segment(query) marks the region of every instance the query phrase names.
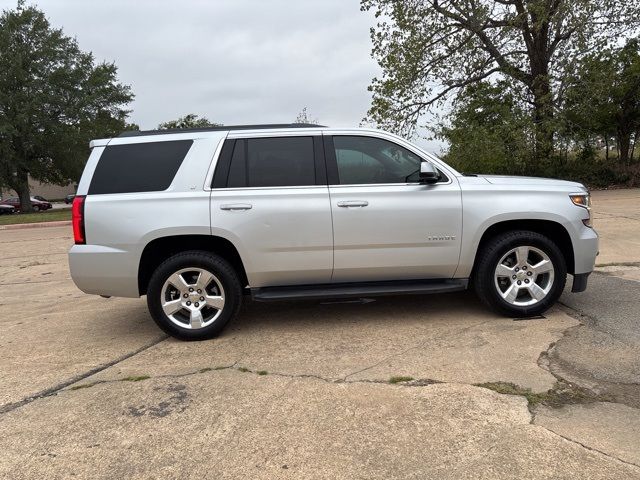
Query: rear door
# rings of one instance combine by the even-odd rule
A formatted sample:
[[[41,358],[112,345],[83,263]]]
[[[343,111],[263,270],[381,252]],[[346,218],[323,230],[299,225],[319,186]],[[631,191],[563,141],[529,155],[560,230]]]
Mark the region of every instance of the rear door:
[[[406,148],[385,138],[359,135],[334,135],[325,137],[325,148],[329,181],[334,233],[334,265],[333,282],[340,282],[451,278],[457,268],[460,250],[462,226],[461,192],[456,180],[444,175],[438,183],[429,185],[417,183],[422,157]]]
[[[215,170],[211,199],[211,216],[212,234],[224,236],[233,242],[241,255],[251,287],[260,287],[281,285],[330,283],[333,264],[333,244],[331,214],[324,162],[321,136],[290,135],[235,138],[226,140]]]

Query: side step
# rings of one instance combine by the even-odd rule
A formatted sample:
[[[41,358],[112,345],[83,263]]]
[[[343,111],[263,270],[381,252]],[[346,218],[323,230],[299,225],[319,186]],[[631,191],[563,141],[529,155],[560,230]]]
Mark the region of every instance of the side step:
[[[270,287],[257,288],[251,289],[252,300],[267,302],[271,301],[313,299],[323,299],[327,298],[336,299],[370,296],[409,294],[425,294],[444,293],[462,291],[468,288],[468,279],[440,279],[436,280],[425,280],[378,282],[327,284],[294,286]]]

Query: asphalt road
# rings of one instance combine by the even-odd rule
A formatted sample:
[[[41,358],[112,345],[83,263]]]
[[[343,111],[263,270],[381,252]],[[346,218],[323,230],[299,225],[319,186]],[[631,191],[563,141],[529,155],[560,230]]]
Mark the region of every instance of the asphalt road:
[[[590,278],[590,285],[586,292],[578,294],[564,293],[560,302],[581,322],[580,326],[569,329],[557,343],[550,354],[552,371],[562,377],[610,397],[615,401],[636,408],[640,408],[640,281],[595,272]]]

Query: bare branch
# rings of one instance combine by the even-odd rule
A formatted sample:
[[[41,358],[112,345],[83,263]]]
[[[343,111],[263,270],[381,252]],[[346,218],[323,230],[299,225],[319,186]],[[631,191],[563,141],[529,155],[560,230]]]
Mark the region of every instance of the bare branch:
[[[514,65],[512,65],[498,49],[481,27],[473,22],[473,19],[469,19],[443,8],[439,5],[438,0],[433,0],[432,5],[435,10],[442,15],[461,24],[467,29],[475,34],[478,39],[482,42],[483,49],[489,53],[500,67],[500,71],[521,81],[526,84],[530,84],[532,80],[531,76]]]

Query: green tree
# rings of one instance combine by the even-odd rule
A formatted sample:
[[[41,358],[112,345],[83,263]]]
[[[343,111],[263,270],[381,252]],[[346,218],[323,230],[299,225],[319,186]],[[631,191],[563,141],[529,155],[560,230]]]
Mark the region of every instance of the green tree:
[[[96,63],[91,53],[81,51],[75,39],[65,36],[61,30],[52,27],[43,12],[32,6],[26,7],[21,0],[15,10],[4,10],[0,18],[0,183],[13,189],[19,194],[22,211],[31,211],[28,176],[44,182],[62,184],[78,180],[88,153],[88,143],[92,138],[111,136],[123,130],[128,112],[125,107],[133,98],[130,88],[119,83],[116,78],[117,68],[111,63]]]
[[[438,137],[447,141],[449,145],[447,160],[456,168],[466,173],[519,174],[525,173],[531,151],[533,132],[533,125],[525,105],[509,92],[508,86],[503,82],[493,85],[488,82],[479,82],[464,89],[458,100],[454,103],[447,125],[441,127],[437,132]]]
[[[565,112],[569,130],[573,130],[578,137],[587,138],[591,136],[597,136],[606,140],[608,153],[608,138],[616,138],[618,150],[618,158],[621,164],[628,165],[632,162],[633,148],[640,138],[640,42],[634,38],[621,48],[605,51],[589,56],[570,79],[566,94]]]
[[[188,114],[175,120],[164,122],[158,125],[158,129],[177,129],[200,128],[222,126],[222,124],[211,122],[205,117],[200,117],[195,114]]]
[[[419,118],[434,107],[452,99],[466,87],[486,79],[511,79],[518,88],[526,91],[535,128],[535,158],[543,161],[551,155],[555,128],[554,110],[562,93],[562,85],[567,76],[587,52],[606,47],[640,26],[640,2],[624,0],[361,0],[362,9],[375,11],[378,22],[371,32],[374,56],[382,68],[382,78],[374,78],[370,87],[374,97],[368,118],[385,127],[406,134],[413,133]]]

